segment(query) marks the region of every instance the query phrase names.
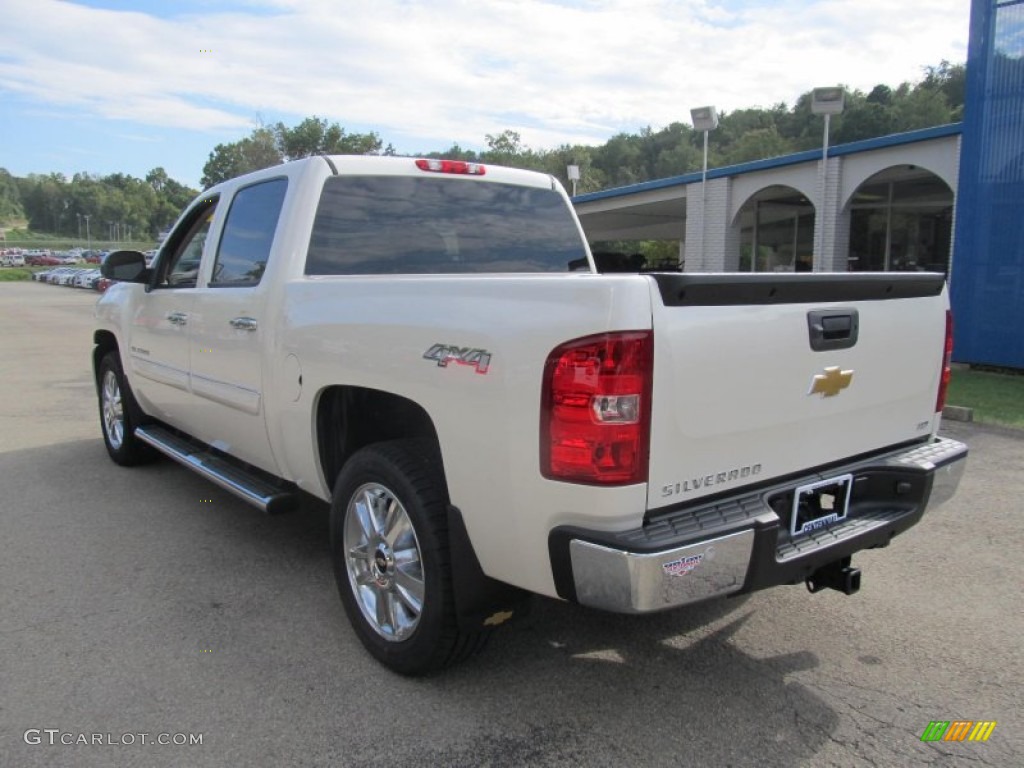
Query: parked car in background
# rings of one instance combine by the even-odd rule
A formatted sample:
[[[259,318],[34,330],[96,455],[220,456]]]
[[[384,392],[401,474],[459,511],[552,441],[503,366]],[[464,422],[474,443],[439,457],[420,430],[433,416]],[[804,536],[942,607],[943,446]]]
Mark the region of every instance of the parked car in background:
[[[17,254],[12,252],[13,253],[6,253],[2,256],[0,256],[0,266],[15,267],[24,267],[26,264],[25,259],[21,254]]]
[[[100,275],[99,269],[82,269],[74,276],[73,283],[74,287],[83,288],[92,288],[93,284],[99,279]]]
[[[83,270],[76,267],[69,267],[69,270],[62,275],[59,281],[60,286],[72,287],[76,285],[77,279]]]
[[[116,280],[101,276],[93,287],[97,292],[104,293],[111,286],[117,282]]]
[[[48,277],[48,282],[51,284],[64,285],[68,277],[73,275],[71,274],[77,271],[70,267],[59,267],[51,271]]]

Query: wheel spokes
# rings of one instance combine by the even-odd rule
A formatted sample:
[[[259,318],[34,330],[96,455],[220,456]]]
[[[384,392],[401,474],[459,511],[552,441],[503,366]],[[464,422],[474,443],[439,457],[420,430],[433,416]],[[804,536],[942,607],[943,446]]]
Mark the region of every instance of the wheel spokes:
[[[357,489],[349,501],[343,529],[343,552],[354,597],[363,616],[374,631],[388,641],[399,642],[408,638],[417,627],[425,602],[425,586],[419,544],[411,519],[401,501],[383,485],[371,482]]]
[[[396,567],[395,580],[395,591],[405,605],[418,616],[422,611],[425,587],[421,574],[411,572],[401,567]]]
[[[373,539],[375,532],[374,522],[372,518],[372,499],[368,492],[360,499],[353,500],[354,511],[360,530],[362,543]]]
[[[375,604],[376,624],[379,632],[384,633],[389,627],[394,635],[395,626],[391,614],[390,602],[388,594],[379,590],[374,590],[375,596]]]
[[[396,549],[400,546],[408,546],[409,539],[413,537],[413,533],[411,522],[408,517],[403,511],[400,515],[393,515],[390,520],[390,524],[385,533],[385,539],[387,543],[392,549]]]
[[[102,388],[102,414],[107,437],[112,447],[116,450],[122,445],[124,433],[123,424],[123,413],[122,400],[119,385],[115,373],[108,369],[104,376]]]

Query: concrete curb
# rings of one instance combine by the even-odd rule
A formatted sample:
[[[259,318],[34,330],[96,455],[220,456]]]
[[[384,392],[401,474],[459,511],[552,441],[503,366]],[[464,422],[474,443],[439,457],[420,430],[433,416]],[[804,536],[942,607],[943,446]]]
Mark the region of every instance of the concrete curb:
[[[973,409],[968,407],[948,405],[944,407],[942,415],[943,419],[965,422],[973,422]]]

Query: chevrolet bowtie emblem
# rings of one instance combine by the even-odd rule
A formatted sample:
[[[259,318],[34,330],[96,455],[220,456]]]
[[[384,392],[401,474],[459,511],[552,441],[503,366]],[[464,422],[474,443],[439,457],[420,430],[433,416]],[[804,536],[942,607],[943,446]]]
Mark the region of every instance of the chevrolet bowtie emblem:
[[[832,397],[837,395],[851,384],[854,370],[845,370],[841,371],[839,367],[826,367],[823,374],[814,375],[807,395],[820,394],[824,397]]]

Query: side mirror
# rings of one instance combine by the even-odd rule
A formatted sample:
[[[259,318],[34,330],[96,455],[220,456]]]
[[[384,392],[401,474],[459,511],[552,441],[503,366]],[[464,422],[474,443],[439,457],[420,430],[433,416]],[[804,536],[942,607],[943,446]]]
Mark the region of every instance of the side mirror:
[[[121,250],[110,253],[99,267],[103,277],[119,281],[144,283],[149,281],[149,271],[146,266],[144,253],[131,250]]]

